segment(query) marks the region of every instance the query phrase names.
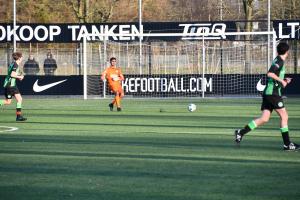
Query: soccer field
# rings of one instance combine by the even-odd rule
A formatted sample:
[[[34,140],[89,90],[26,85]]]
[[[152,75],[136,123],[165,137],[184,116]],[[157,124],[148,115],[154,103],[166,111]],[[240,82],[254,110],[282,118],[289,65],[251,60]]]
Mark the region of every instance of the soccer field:
[[[151,100],[123,100],[123,112],[110,112],[107,106],[110,100],[50,99],[29,99],[25,95],[23,114],[29,121],[22,123],[15,123],[15,107],[12,105],[0,108],[0,200],[7,200],[51,200],[73,199],[92,200],[194,200],[205,199],[252,200],[299,199],[300,195],[298,179],[300,181],[300,152],[283,152],[282,141],[279,129],[279,118],[274,113],[269,123],[245,136],[240,148],[235,146],[233,140],[233,132],[235,128],[240,128],[254,118],[260,115],[260,99],[241,99]],[[300,99],[285,99],[289,114],[289,124],[291,140],[300,144]],[[191,101],[197,105],[197,110],[191,113],[187,111],[187,106]],[[7,128],[13,126],[16,130]]]

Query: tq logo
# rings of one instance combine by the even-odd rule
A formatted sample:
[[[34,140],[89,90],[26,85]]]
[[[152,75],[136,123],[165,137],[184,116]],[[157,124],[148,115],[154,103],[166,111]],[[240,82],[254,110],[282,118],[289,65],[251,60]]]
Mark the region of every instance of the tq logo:
[[[184,27],[183,31],[183,35],[182,39],[185,40],[187,40],[194,39],[192,40],[199,39],[197,40],[205,38],[206,39],[226,39],[225,30],[226,32],[226,24],[220,23],[211,24],[213,23],[207,23],[199,24],[201,23],[198,23],[194,24],[180,24],[178,25]]]

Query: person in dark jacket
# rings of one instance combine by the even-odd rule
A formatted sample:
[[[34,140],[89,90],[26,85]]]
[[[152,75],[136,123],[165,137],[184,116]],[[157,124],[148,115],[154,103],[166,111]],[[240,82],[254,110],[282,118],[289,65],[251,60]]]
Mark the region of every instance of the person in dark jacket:
[[[44,62],[44,69],[45,75],[53,76],[55,71],[57,68],[57,64],[55,59],[53,58],[51,53],[49,53],[48,52],[47,57]]]
[[[40,70],[38,62],[36,61],[35,60],[32,54],[30,54],[28,60],[25,62],[24,67],[24,73],[27,75],[37,75],[35,74],[39,73]]]

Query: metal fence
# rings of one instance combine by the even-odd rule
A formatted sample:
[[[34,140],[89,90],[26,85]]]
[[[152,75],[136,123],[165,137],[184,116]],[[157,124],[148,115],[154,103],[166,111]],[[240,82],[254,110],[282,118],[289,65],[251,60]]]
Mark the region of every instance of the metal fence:
[[[215,74],[244,73],[252,74],[261,73],[265,73],[267,69],[267,44],[265,39],[258,41],[222,41],[205,41],[205,54],[203,54],[203,46],[202,41],[158,42],[151,42],[143,43],[142,48],[142,61],[140,64],[139,53],[139,43],[118,43],[109,41],[88,43],[87,48],[87,54],[88,74],[92,75],[96,75],[100,73],[109,65],[108,61],[110,57],[115,56],[118,60],[118,65],[123,68],[123,73],[130,74],[139,74],[140,70],[144,74],[187,74],[202,73],[204,64],[202,59],[205,55],[205,73]],[[34,56],[35,60],[39,63],[40,71],[37,75],[44,75],[43,66],[47,53],[51,52],[58,65],[55,75],[78,75],[82,74],[82,45],[74,44],[52,44],[50,46],[35,44],[19,44],[18,48],[23,54],[23,61],[22,66],[26,61],[30,53]],[[295,42],[290,42],[291,52],[286,63],[286,73],[300,73],[300,55],[299,57],[300,41]],[[0,49],[0,74],[4,76],[7,72],[7,67],[11,60],[11,56],[12,50],[10,46],[1,44]],[[270,50],[272,53],[272,46]]]

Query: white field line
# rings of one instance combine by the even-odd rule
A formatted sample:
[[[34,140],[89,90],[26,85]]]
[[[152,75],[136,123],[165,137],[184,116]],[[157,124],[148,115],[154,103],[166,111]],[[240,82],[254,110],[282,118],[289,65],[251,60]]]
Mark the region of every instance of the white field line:
[[[16,127],[2,126],[0,126],[0,129],[4,129],[5,130],[0,130],[0,133],[5,132],[9,132],[16,131],[19,129]]]

